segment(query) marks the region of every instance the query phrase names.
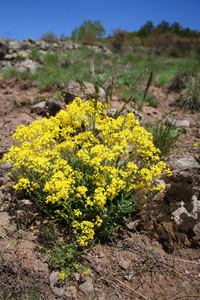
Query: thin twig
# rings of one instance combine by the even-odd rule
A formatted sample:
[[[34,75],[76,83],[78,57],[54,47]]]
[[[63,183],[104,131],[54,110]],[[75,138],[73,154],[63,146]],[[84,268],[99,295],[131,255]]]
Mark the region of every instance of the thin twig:
[[[31,117],[32,119],[36,120],[38,119],[27,112],[25,111],[18,110],[19,112],[24,113]]]
[[[128,98],[123,106],[120,110],[118,114],[120,115],[120,113],[122,113],[128,103],[132,100],[132,96]],[[145,73],[147,69],[145,69],[137,78],[133,84],[134,87],[139,80],[141,76]]]
[[[137,294],[141,297],[145,299],[149,299],[147,297],[141,294],[134,289],[124,283],[118,279],[112,276],[113,279],[117,281],[131,290]]]
[[[200,263],[200,262],[195,262],[181,259],[177,259],[175,258],[174,263],[176,261],[186,262],[187,263],[195,264],[199,265]],[[166,257],[164,258],[169,259],[174,259],[174,258],[168,257],[170,258]]]

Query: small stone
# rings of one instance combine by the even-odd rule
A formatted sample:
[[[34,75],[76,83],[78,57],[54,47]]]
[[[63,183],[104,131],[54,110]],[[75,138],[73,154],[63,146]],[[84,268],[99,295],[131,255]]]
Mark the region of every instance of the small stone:
[[[4,196],[1,190],[0,192],[0,206],[4,201]]]
[[[114,108],[110,109],[108,109],[106,114],[107,114],[108,117],[111,117],[115,119],[118,117],[118,110]]]
[[[44,101],[42,101],[32,106],[31,107],[31,113],[36,113],[37,115],[41,115],[45,110],[46,102]]]
[[[12,94],[12,89],[9,88],[5,90],[4,93],[5,94]]]
[[[4,177],[0,177],[0,186],[3,185],[4,181]]]
[[[37,260],[34,262],[34,268],[36,271],[40,271],[46,274],[46,275],[50,275],[49,274],[48,264],[46,263],[41,262],[43,261]]]
[[[75,272],[74,275],[76,281],[79,281],[80,279],[80,273]]]
[[[64,294],[66,297],[72,298],[76,299],[77,290],[75,286],[71,286],[67,287],[67,288]]]
[[[10,224],[10,217],[8,213],[6,212],[0,212],[0,226],[4,228],[8,228]]]
[[[87,295],[88,294],[94,291],[93,283],[92,282],[92,278],[88,278],[85,282],[80,285],[79,286],[80,290],[85,294]]]
[[[131,269],[130,268],[130,262],[129,262],[125,260],[121,259],[119,262],[120,267],[124,269],[125,270]]]
[[[23,200],[19,200],[25,205],[32,205],[32,202],[30,200],[26,199],[21,199]]]
[[[59,272],[55,271],[53,271],[50,275],[49,279],[50,281],[50,286],[54,295],[60,297],[62,297],[66,289],[65,282],[61,282],[58,275],[59,275]]]

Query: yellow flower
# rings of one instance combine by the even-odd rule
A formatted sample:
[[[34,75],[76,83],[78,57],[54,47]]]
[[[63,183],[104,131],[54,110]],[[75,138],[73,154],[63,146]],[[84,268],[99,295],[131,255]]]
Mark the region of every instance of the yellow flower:
[[[87,274],[91,273],[91,271],[88,267],[83,273],[85,275],[89,275]]]
[[[82,212],[78,209],[74,209],[74,215],[77,216],[81,216],[82,214]]]
[[[66,277],[64,272],[60,272],[58,275],[60,280],[63,281],[64,281]]]

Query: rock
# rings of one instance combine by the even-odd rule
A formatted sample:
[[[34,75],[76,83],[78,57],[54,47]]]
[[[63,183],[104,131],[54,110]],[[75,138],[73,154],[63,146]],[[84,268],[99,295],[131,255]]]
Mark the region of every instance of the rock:
[[[0,177],[0,186],[4,184],[4,177]]]
[[[166,123],[166,125],[169,125],[176,128],[186,127],[190,127],[190,122],[188,120],[184,120],[180,121],[182,120],[178,120],[171,118],[167,118]]]
[[[0,206],[3,204],[4,200],[4,196],[1,190],[0,191]]]
[[[38,63],[31,60],[27,57],[23,60],[22,61],[18,61],[14,66],[14,67],[16,70],[21,72],[28,71],[32,74],[36,72],[36,70],[39,65]]]
[[[89,100],[94,97],[95,92],[95,88],[93,83],[89,82],[83,82],[84,86],[80,87],[82,86],[76,81],[70,80],[65,87],[62,92],[62,94],[64,97],[65,103],[68,104],[69,102],[69,97],[71,93],[71,97],[79,97],[84,101]],[[102,87],[98,86],[99,90],[99,98],[98,100],[102,102],[105,102],[106,98],[106,93],[105,91]]]
[[[8,52],[9,48],[7,44],[7,43],[4,42],[2,38],[0,38],[0,60],[4,59],[5,56]]]
[[[80,273],[76,272],[75,271],[74,276],[75,280],[78,281],[79,281],[81,276]]]
[[[166,188],[169,188],[170,186],[170,184],[166,184],[164,180],[160,179],[155,179],[155,185],[162,185]]]
[[[4,92],[5,95],[12,94],[13,91],[11,90],[13,89],[7,88]]]
[[[125,112],[125,113],[129,114],[127,113],[133,113],[135,115],[136,119],[142,120],[143,118],[141,114],[135,109],[130,107],[126,107]]]
[[[17,227],[15,223],[11,223],[11,218],[7,212],[0,212],[0,225],[1,231],[0,229],[0,234],[5,234],[5,231],[14,232],[17,230]]]
[[[9,68],[13,67],[12,66],[10,61],[2,60],[0,63],[2,67],[2,69]],[[0,55],[1,57],[1,52]]]
[[[71,59],[63,60],[60,64],[60,66],[63,68],[67,68],[72,64],[79,62],[83,62],[84,61],[80,58],[75,58],[73,59],[69,60]]]
[[[109,117],[111,117],[115,119],[118,117],[118,110],[115,108],[110,108],[109,110],[108,108],[106,115]]]
[[[50,286],[54,295],[60,297],[62,297],[64,295],[66,288],[65,281],[61,282],[58,275],[59,275],[59,272],[55,271],[53,271],[50,275],[49,279],[50,281]]]
[[[37,244],[33,242],[31,242],[27,240],[21,240],[21,241],[18,246],[18,249],[23,251],[27,256],[31,256],[32,254],[32,253],[37,246]]]
[[[171,118],[167,118],[166,122],[165,124],[169,126],[171,126],[179,130],[184,133],[188,133],[187,132],[190,126],[190,122],[187,120],[178,120]]]
[[[129,270],[130,268],[130,261],[127,261],[123,259],[122,259],[120,260],[119,261],[119,266],[125,270]]]
[[[48,112],[50,116],[54,116],[61,110],[61,106],[58,102],[51,98],[50,99],[46,101],[45,106],[45,107]]]
[[[85,282],[79,285],[79,289],[85,294],[87,295],[88,294],[94,291],[93,283],[92,282],[92,278],[88,278]]]
[[[10,223],[10,217],[8,213],[6,212],[0,212],[0,225],[1,227],[5,227],[9,225]]]
[[[169,167],[172,170],[176,170],[178,171],[182,169],[200,168],[200,164],[191,156],[187,156],[179,159],[172,158],[166,163],[168,168]]]
[[[29,112],[33,113],[37,113],[35,114],[40,115],[44,113],[45,111],[46,105],[46,101],[42,101],[38,103],[32,106],[31,107],[31,111]]]
[[[180,207],[176,210],[173,212],[172,213],[172,217],[177,224],[181,224],[179,223],[183,221],[183,220],[181,216],[183,216],[183,214],[186,214],[188,216],[189,214],[185,207],[184,206],[185,203],[182,200],[180,203]]]
[[[81,46],[77,43],[71,40],[66,40],[68,41],[64,41],[62,47],[63,51],[70,50],[76,50],[80,48]]]
[[[45,273],[46,277],[47,276],[49,275],[49,271],[48,264],[46,263],[41,262],[43,261],[37,260],[34,262],[34,269],[37,273],[39,271]]]
[[[15,51],[21,50],[22,46],[22,45],[19,41],[15,40],[16,41],[10,41],[8,44],[10,50]]]
[[[28,206],[32,205],[32,202],[30,200],[26,199],[23,199],[19,201],[24,205],[28,205]]]
[[[1,165],[1,170],[3,170],[5,172],[9,171],[12,167],[12,164],[7,162],[6,162],[2,164]]]
[[[67,286],[66,292],[65,290],[64,296],[69,298],[72,299],[70,298],[75,299],[76,299],[77,290],[75,286],[69,286],[68,288]]]
[[[28,42],[32,44],[36,44],[36,40],[32,38],[30,38],[29,37]]]

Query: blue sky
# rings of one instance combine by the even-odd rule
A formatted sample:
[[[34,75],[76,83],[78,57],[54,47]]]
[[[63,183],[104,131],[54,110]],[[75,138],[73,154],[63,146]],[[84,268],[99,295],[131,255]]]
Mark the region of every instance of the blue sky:
[[[105,29],[107,35],[111,34],[111,30],[118,28],[131,32],[136,31],[150,19],[156,27],[163,20],[167,21],[171,24],[176,21],[184,28],[188,27],[191,29],[200,31],[200,0],[169,0],[165,1],[161,0],[102,0],[98,1],[94,0],[47,0],[0,0],[0,37],[7,38],[11,38],[21,40],[27,39],[31,37],[37,40],[41,38],[42,34],[52,31],[59,37],[64,34],[70,38],[72,30],[81,25],[84,20],[99,20]]]

